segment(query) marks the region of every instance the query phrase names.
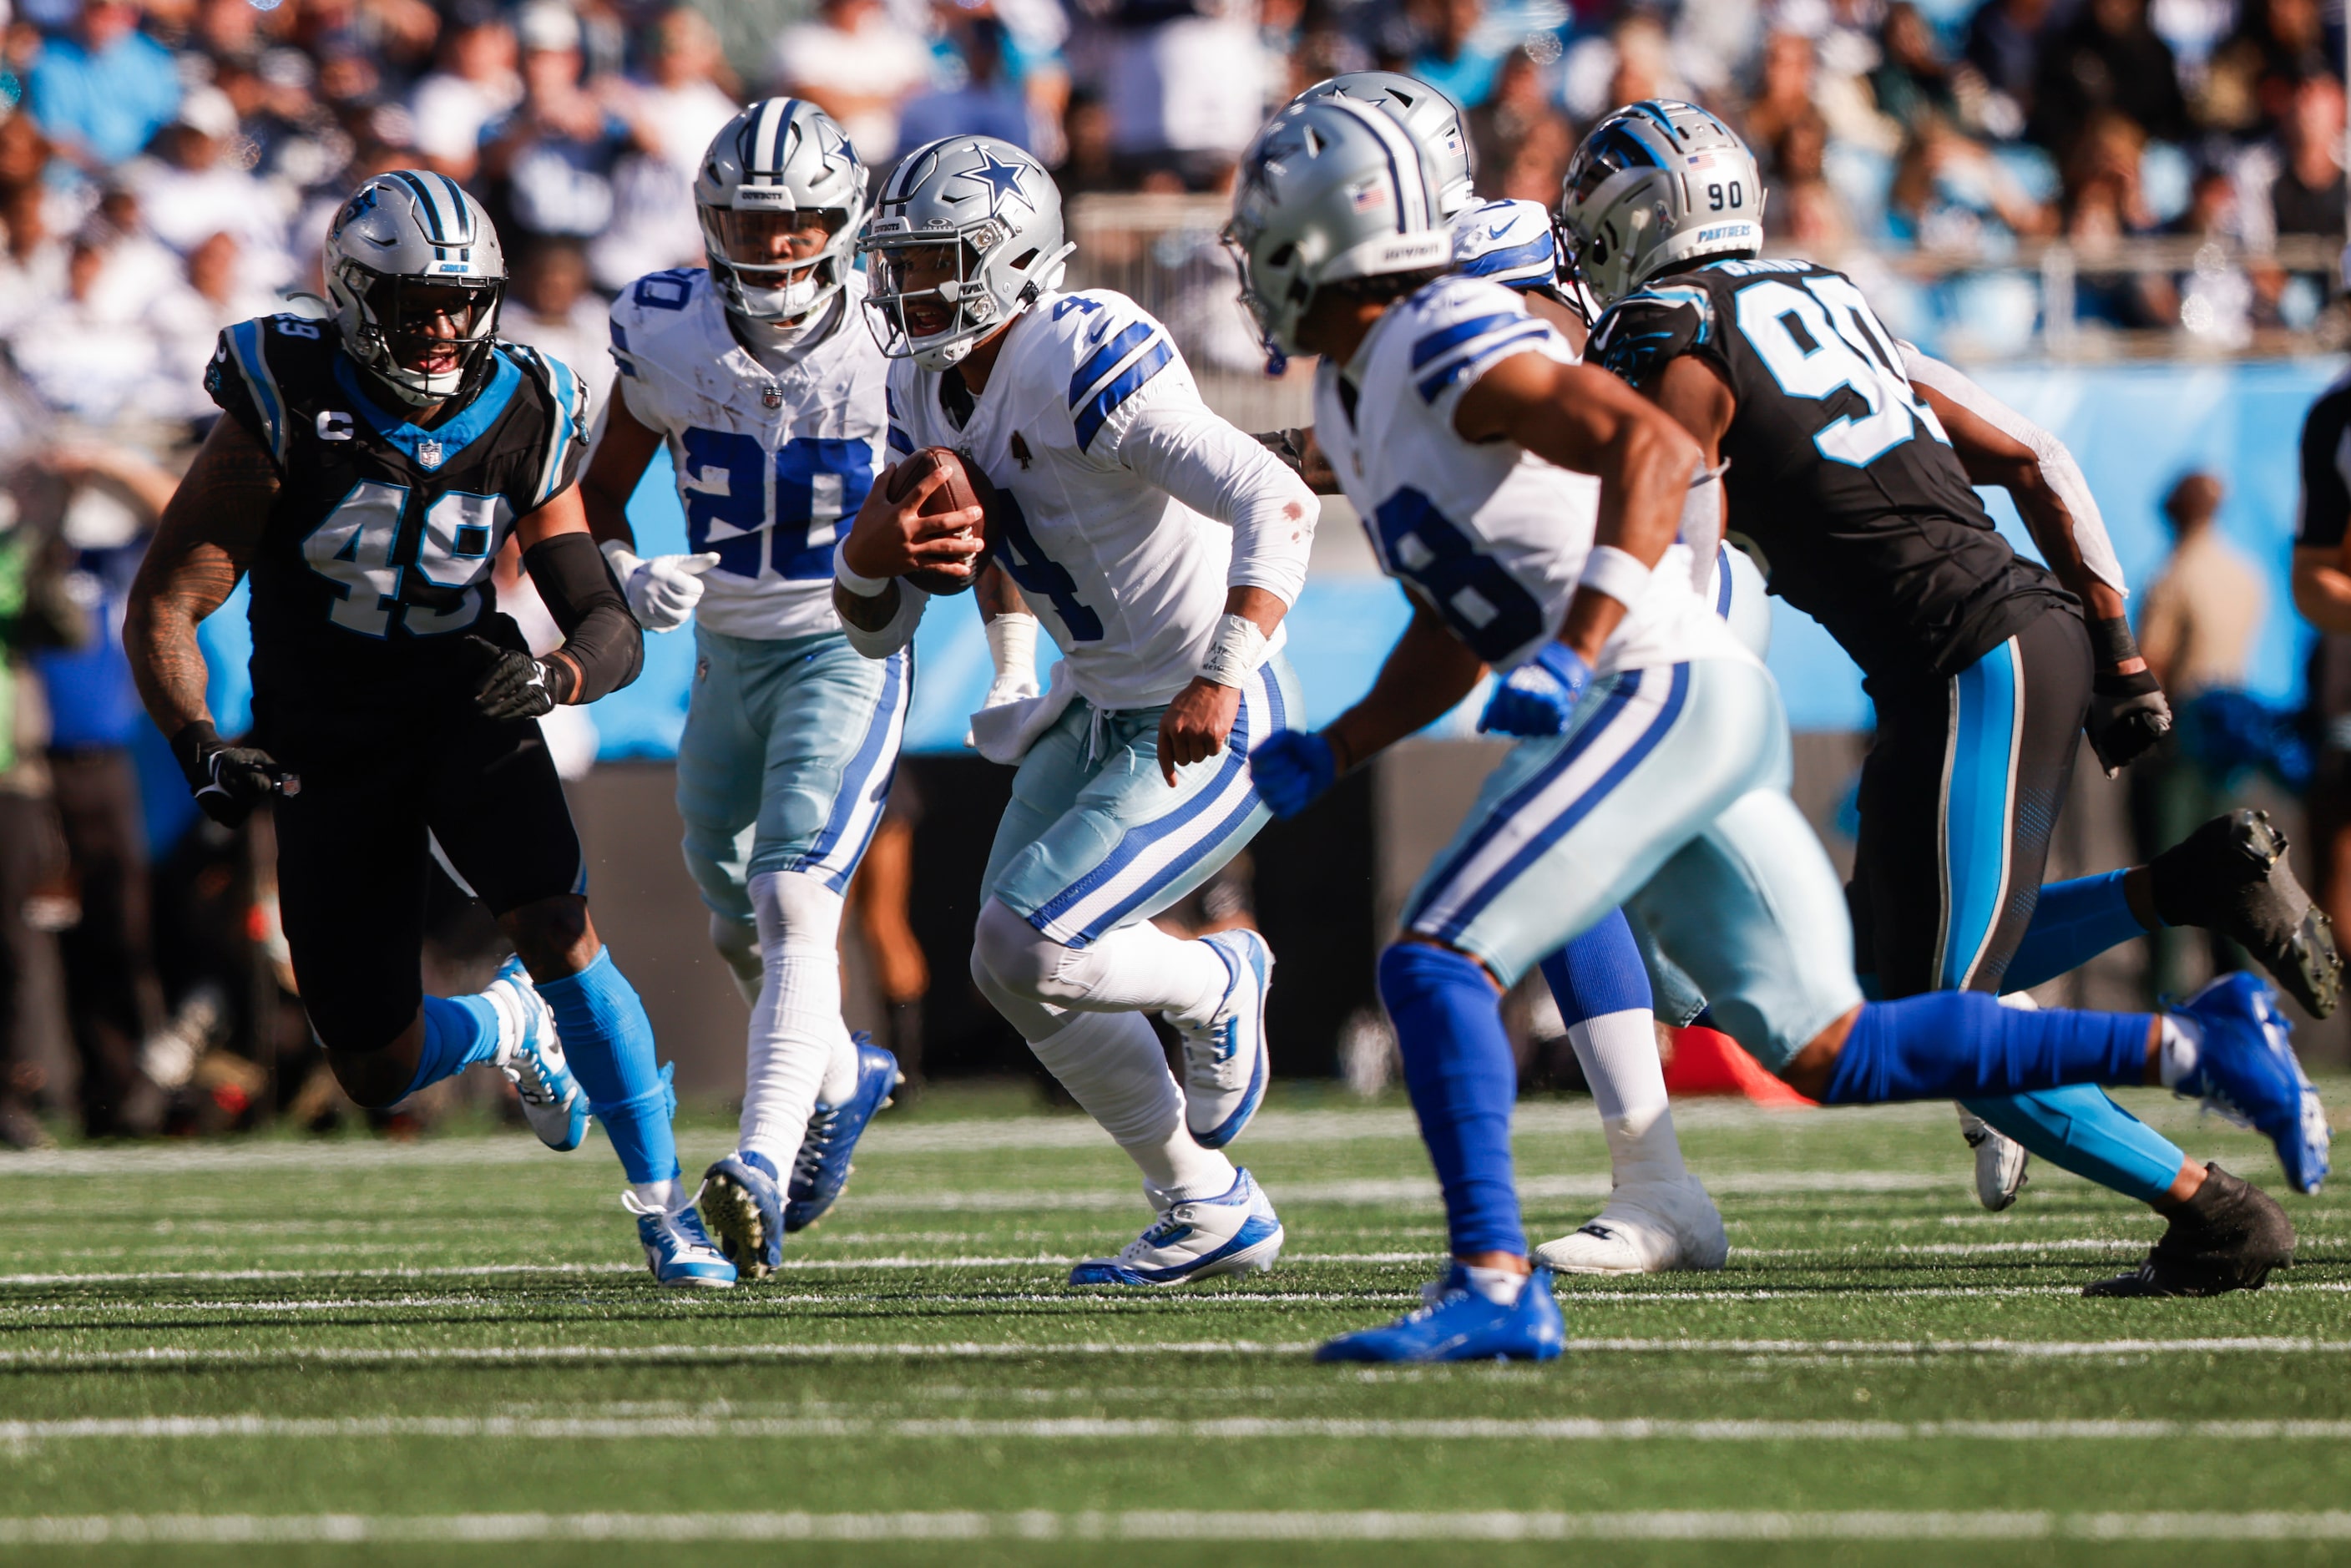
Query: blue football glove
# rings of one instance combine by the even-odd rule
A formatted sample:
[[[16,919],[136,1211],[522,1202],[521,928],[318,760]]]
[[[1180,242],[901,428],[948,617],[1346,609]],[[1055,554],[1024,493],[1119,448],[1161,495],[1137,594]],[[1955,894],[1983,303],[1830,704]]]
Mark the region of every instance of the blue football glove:
[[[1335,757],[1329,743],[1317,732],[1286,728],[1276,732],[1252,749],[1249,761],[1258,794],[1278,818],[1295,818],[1334,785],[1336,775]]]
[[[1531,661],[1516,669],[1496,685],[1477,727],[1479,733],[1498,733],[1526,737],[1555,736],[1565,732],[1578,701],[1592,680],[1591,669],[1579,655],[1561,643],[1546,642]]]

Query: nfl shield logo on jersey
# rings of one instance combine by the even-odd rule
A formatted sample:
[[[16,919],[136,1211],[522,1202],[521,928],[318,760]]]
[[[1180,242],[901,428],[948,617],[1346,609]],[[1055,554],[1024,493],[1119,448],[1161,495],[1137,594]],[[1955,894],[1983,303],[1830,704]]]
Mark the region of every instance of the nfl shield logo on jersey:
[[[439,440],[427,439],[419,442],[415,449],[415,457],[420,465],[429,471],[440,467],[444,455],[444,447]]]
[[[783,401],[783,389],[778,383],[768,382],[762,386],[760,394],[762,405],[767,409],[773,410],[779,408]]]

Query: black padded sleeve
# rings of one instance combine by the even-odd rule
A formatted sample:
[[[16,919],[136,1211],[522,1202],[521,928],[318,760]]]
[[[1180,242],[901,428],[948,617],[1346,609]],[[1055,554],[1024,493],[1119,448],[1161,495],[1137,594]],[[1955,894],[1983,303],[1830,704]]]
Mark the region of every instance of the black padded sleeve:
[[[1719,361],[1720,350],[1712,344],[1715,314],[1709,294],[1700,283],[1656,284],[1620,301],[1604,314],[1593,332],[1584,358],[1638,387],[1674,359],[1688,353],[1710,353]]]
[[[567,639],[561,651],[580,670],[580,683],[563,697],[569,703],[589,703],[631,684],[643,668],[643,633],[590,534],[559,533],[528,549],[522,559],[549,613]]]

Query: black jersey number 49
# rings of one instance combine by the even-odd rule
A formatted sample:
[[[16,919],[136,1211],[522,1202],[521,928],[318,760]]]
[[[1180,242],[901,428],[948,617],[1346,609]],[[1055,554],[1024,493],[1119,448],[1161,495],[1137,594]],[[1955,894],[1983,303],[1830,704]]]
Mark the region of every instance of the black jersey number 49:
[[[1922,428],[1937,442],[1949,441],[1933,412],[1917,401],[1890,338],[1854,284],[1839,275],[1803,277],[1802,286],[1779,278],[1761,278],[1741,285],[1735,297],[1738,327],[1783,392],[1792,397],[1823,402],[1841,389],[1849,389],[1868,407],[1865,414],[1844,414],[1816,432],[1813,444],[1824,459],[1864,468]]]

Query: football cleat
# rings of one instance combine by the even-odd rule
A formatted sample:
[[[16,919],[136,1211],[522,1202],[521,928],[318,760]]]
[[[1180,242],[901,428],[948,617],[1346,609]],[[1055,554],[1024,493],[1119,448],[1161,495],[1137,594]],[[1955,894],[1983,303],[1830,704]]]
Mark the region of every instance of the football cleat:
[[[1466,1269],[1457,1263],[1422,1307],[1390,1324],[1334,1338],[1317,1348],[1317,1362],[1437,1362],[1486,1360],[1551,1360],[1562,1355],[1565,1340],[1563,1321],[1552,1292],[1552,1270],[1537,1263],[1514,1304],[1497,1304],[1471,1288]]]
[[[2315,907],[2287,863],[2288,841],[2262,811],[2241,810],[2210,820],[2149,862],[2155,910],[2167,924],[2210,928],[2241,946],[2314,1018],[2327,1018],[2340,999],[2343,963],[2328,917]]]
[[[893,1055],[860,1031],[852,1037],[859,1061],[858,1085],[848,1100],[837,1105],[817,1104],[793,1166],[782,1216],[783,1230],[794,1233],[817,1222],[837,1200],[852,1171],[852,1157],[857,1143],[874,1114],[891,1103],[890,1094],[903,1080]]]
[[[2200,1024],[2202,1034],[2194,1066],[2171,1087],[2181,1096],[2201,1099],[2207,1108],[2272,1138],[2291,1186],[2305,1194],[2316,1192],[2328,1171],[2331,1134],[2319,1097],[2300,1066],[2291,1045],[2291,1026],[2278,1010],[2270,986],[2252,974],[2238,972],[2215,979],[2174,1010]]]
[[[2280,1205],[2259,1188],[2210,1164],[2204,1182],[2186,1203],[2169,1212],[2167,1231],[2135,1270],[2085,1287],[2085,1296],[2113,1298],[2206,1296],[2261,1289],[2272,1269],[2290,1265],[2296,1242],[2295,1230]]]
[[[1963,1138],[1974,1154],[1975,1190],[1979,1203],[1988,1211],[2000,1212],[2012,1206],[2028,1178],[2029,1154],[2022,1146],[1961,1106],[1959,1118]]]
[[[780,1266],[784,1234],[784,1190],[777,1169],[764,1155],[740,1150],[707,1167],[698,1204],[723,1252],[743,1276],[760,1281]]]
[[[1262,936],[1253,930],[1236,927],[1201,939],[1226,963],[1229,977],[1228,990],[1213,1019],[1204,1027],[1176,1025],[1186,1061],[1186,1125],[1196,1141],[1207,1148],[1223,1148],[1239,1135],[1262,1102],[1269,1076],[1265,1019],[1273,955]]]
[[[646,1204],[632,1190],[623,1190],[622,1203],[636,1218],[638,1234],[651,1271],[658,1283],[665,1287],[728,1288],[737,1282],[737,1270],[711,1241],[691,1201],[673,1212]]]
[[[1729,1248],[1723,1224],[1709,1195],[1696,1176],[1687,1175],[1672,1182],[1628,1183],[1615,1187],[1602,1213],[1575,1231],[1536,1249],[1536,1260],[1561,1273],[1621,1275],[1685,1270],[1713,1271],[1724,1267]]]
[[[551,1012],[517,956],[509,958],[482,994],[492,1005],[500,1019],[500,1042],[493,1065],[515,1085],[528,1123],[545,1145],[562,1153],[578,1148],[585,1138],[590,1114],[587,1096],[569,1067]]]
[[[1090,1260],[1073,1268],[1069,1283],[1077,1286],[1165,1286],[1270,1270],[1284,1243],[1284,1231],[1275,1210],[1245,1168],[1227,1192],[1214,1198],[1178,1201],[1163,1209],[1155,1221],[1115,1257]]]

